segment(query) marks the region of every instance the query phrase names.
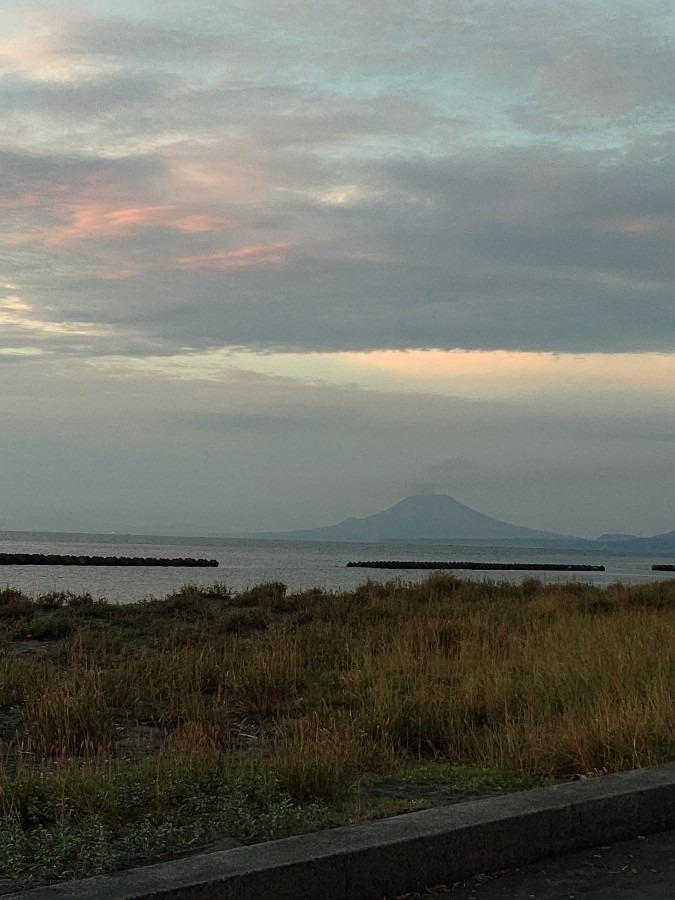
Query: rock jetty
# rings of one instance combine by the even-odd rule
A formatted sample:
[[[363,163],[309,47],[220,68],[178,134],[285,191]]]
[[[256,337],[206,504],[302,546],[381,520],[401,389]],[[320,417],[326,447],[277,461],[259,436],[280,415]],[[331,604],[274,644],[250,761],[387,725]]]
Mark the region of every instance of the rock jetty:
[[[605,571],[605,567],[601,565],[558,564],[536,563],[477,562],[455,561],[390,561],[368,561],[348,562],[347,567],[379,568],[390,569],[436,569],[495,570],[518,571],[577,571],[581,572],[594,571]]]
[[[192,567],[216,567],[220,564],[215,559],[183,558],[128,557],[124,556],[91,556],[33,553],[0,553],[0,565],[24,566],[29,565],[58,566],[129,566]]]
[[[662,571],[675,572],[675,564],[656,564],[651,566],[652,571]]]

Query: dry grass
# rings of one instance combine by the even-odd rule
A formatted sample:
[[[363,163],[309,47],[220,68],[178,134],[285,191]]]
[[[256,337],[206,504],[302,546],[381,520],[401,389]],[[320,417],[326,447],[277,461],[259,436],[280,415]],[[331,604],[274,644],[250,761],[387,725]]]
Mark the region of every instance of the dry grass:
[[[352,593],[336,595],[313,591],[286,598],[280,584],[262,585],[237,597],[189,588],[167,599],[122,607],[77,602],[57,607],[12,594],[6,603],[4,649],[0,653],[0,706],[21,711],[25,748],[42,756],[111,754],[122,723],[147,721],[177,733],[189,728],[195,741],[232,750],[239,714],[254,714],[268,722],[263,739],[267,760],[295,745],[303,758],[314,744],[332,755],[351,770],[369,766],[371,760],[409,754],[565,776],[594,769],[616,770],[672,758],[675,743],[672,733],[675,659],[675,581],[631,588],[617,585],[605,590],[581,584],[562,585],[475,583],[437,574],[421,585],[367,583]],[[32,660],[13,651],[37,631],[50,637],[49,622],[69,621],[68,636],[56,639],[51,653]]]
[[[283,584],[261,585],[235,597],[221,584],[204,591],[191,586],[165,599],[119,607],[67,594],[31,599],[15,591],[0,591],[0,728],[0,747],[9,774],[0,775],[0,814],[30,832],[36,791],[47,792],[48,819],[72,822],[116,796],[123,772],[137,771],[157,816],[180,772],[237,784],[274,784],[275,802],[314,810],[307,821],[315,821],[317,804],[336,806],[352,795],[362,776],[385,772],[406,759],[428,759],[544,777],[564,778],[645,766],[675,759],[675,580],[637,587],[611,586],[477,583],[437,573],[420,585],[367,583],[350,593],[330,594],[318,590],[287,596]],[[141,728],[157,738],[144,747],[132,740]],[[39,642],[49,651],[27,655],[19,651]]]

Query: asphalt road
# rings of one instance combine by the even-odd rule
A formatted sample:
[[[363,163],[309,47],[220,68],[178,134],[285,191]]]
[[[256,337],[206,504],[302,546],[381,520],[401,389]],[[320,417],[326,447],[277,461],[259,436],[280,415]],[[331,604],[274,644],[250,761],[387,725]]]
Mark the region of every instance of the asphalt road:
[[[388,897],[382,900],[675,900],[675,830],[660,834],[643,837],[609,846],[595,848],[557,859],[540,862],[502,873],[480,875],[460,885],[429,887],[425,892],[402,895],[398,898]]]

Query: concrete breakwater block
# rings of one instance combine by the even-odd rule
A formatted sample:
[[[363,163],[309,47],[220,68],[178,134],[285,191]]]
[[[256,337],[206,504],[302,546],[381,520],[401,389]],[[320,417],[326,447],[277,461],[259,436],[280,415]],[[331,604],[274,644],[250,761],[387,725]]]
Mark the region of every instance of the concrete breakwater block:
[[[581,572],[592,571],[605,571],[605,566],[599,565],[560,564],[536,563],[479,562],[454,561],[360,561],[356,562],[348,562],[347,567],[395,569],[478,570],[531,571],[577,571]]]
[[[18,553],[0,553],[0,565],[24,566],[29,565],[62,566],[135,566],[186,567],[216,567],[220,564],[215,559],[183,558],[130,557],[122,556],[91,556],[50,554]]]

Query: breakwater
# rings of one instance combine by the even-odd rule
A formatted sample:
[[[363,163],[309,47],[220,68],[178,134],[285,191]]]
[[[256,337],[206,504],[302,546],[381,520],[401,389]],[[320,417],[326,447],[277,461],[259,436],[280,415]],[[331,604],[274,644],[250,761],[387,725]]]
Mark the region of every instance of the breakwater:
[[[392,569],[450,569],[481,570],[529,571],[604,572],[606,567],[599,565],[528,563],[484,562],[449,561],[368,561],[348,562],[347,567],[377,568]]]
[[[118,556],[97,556],[30,553],[0,553],[0,565],[26,566],[31,565],[56,566],[122,566],[189,567],[216,567],[220,564],[215,559],[183,558],[134,557]]]
[[[656,564],[651,566],[652,571],[660,571],[675,572],[675,564]]]

